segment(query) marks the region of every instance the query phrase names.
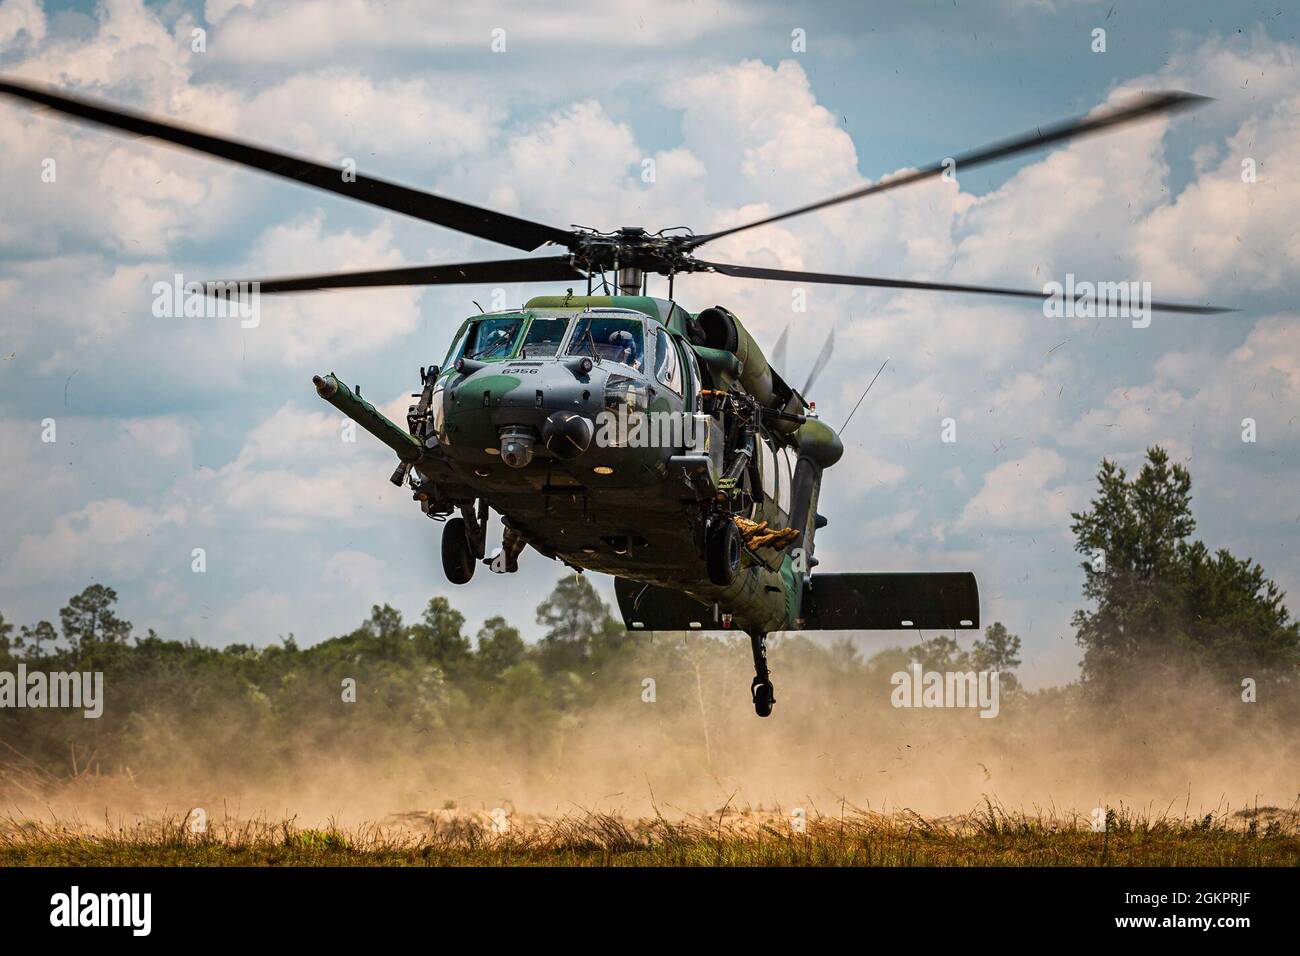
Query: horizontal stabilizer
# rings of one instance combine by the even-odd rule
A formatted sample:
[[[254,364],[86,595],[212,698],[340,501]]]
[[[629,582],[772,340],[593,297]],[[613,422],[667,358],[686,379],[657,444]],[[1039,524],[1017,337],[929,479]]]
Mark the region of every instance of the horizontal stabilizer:
[[[918,572],[914,573],[864,573],[814,574],[805,586],[802,610],[805,630],[875,630],[979,628],[979,599],[975,575],[969,572]]]
[[[814,574],[804,588],[801,630],[893,630],[978,628],[980,619],[978,590],[975,575],[969,572],[921,572],[917,573],[872,573]],[[630,630],[661,631],[722,630],[712,605],[706,605],[681,592],[616,577],[615,592],[625,627]]]

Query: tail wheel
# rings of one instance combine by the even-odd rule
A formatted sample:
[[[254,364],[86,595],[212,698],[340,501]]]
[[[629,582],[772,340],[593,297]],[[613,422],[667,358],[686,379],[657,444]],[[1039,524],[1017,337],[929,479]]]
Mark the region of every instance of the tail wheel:
[[[474,573],[476,562],[468,537],[464,519],[460,517],[454,517],[445,522],[441,545],[442,560],[445,574],[449,582],[460,585],[469,582]]]
[[[751,692],[756,713],[759,717],[767,717],[771,715],[774,703],[774,693],[771,683],[756,678],[751,688]]]
[[[731,584],[739,571],[742,546],[740,532],[733,520],[728,517],[721,521],[710,531],[706,544],[706,558],[709,577],[712,583],[723,586]]]

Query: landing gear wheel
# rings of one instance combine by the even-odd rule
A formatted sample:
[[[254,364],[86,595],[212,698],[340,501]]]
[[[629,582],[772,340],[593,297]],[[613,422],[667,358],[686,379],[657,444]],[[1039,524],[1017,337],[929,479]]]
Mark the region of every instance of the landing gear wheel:
[[[773,688],[770,680],[766,657],[766,633],[750,632],[750,638],[755,670],[755,676],[751,685],[751,694],[757,715],[761,717],[767,717],[771,714],[775,698]]]
[[[712,583],[722,586],[730,585],[734,580],[739,570],[742,544],[740,532],[733,520],[727,516],[709,532],[706,544],[706,559],[708,574]]]
[[[450,582],[458,585],[468,583],[473,576],[476,564],[474,553],[470,544],[464,519],[459,516],[446,521],[442,535],[441,550],[444,572]]]

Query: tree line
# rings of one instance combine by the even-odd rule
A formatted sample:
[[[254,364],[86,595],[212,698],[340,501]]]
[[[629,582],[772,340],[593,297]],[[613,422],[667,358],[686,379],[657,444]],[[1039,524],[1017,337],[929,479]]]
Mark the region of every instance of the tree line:
[[[179,749],[199,760],[227,753],[254,735],[270,743],[249,757],[275,763],[303,746],[376,748],[431,733],[443,740],[495,739],[507,750],[541,747],[603,700],[637,698],[647,674],[686,700],[700,687],[700,667],[727,670],[728,680],[747,681],[748,643],[741,634],[629,635],[584,576],[562,577],[535,612],[545,634],[531,645],[504,616],[492,616],[470,637],[464,617],[442,596],[432,598],[416,621],[388,604],[375,605],[360,626],[307,648],[290,635],[269,646],[234,644],[220,648],[135,631],[117,612],[117,593],[107,584],[91,584],[60,610],[58,629],[49,620],[17,628],[0,614],[0,671],[12,672],[20,664],[47,671],[103,671],[109,704],[102,719],[82,722],[79,714],[0,708],[0,740],[33,764],[61,773],[72,749],[115,768]],[[1300,656],[1300,625],[1290,619],[1281,592],[1258,564],[1194,540],[1190,474],[1157,446],[1132,478],[1111,460],[1102,462],[1090,508],[1072,515],[1076,549],[1082,554],[1084,608],[1074,614],[1075,639],[1083,651],[1079,681],[1065,690],[1082,698],[1117,700],[1138,694],[1146,678],[1194,669],[1232,688],[1248,678],[1294,699]],[[890,674],[918,662],[926,670],[999,670],[1004,694],[1030,699],[1015,680],[1022,640],[996,621],[967,650],[948,635],[863,657],[847,639],[825,644],[796,635],[780,637],[772,656],[776,668],[836,687],[884,685]],[[366,714],[347,708],[347,681]],[[814,690],[803,702],[811,721],[818,698]]]

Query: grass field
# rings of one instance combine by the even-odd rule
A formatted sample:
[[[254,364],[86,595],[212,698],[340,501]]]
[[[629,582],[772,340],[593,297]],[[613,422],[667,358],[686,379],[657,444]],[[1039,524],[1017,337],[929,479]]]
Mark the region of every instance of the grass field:
[[[219,820],[197,835],[180,818],[116,828],[7,820],[0,827],[0,866],[924,866],[1300,866],[1300,832],[1295,811],[1270,808],[1191,819],[1108,811],[1106,832],[1092,832],[1085,817],[1010,812],[991,806],[965,816],[930,820],[910,813],[881,814],[854,812],[839,816],[811,816],[799,823],[774,812],[728,812],[671,822],[661,817],[634,821],[602,813],[558,818],[512,818],[506,833],[496,833],[487,814],[404,814],[383,823],[354,829],[296,827],[293,822]]]

